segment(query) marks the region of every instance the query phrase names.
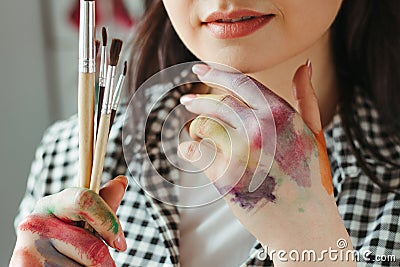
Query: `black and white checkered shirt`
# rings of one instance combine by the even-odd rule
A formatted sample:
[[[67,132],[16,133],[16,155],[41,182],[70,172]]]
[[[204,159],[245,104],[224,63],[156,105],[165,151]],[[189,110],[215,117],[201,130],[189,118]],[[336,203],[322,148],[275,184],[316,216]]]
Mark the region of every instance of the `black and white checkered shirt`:
[[[340,115],[336,115],[325,134],[331,163],[334,187],[338,208],[356,250],[363,251],[367,250],[371,251],[369,264],[361,258],[358,266],[400,266],[400,194],[385,193],[364,174],[351,150],[343,129]],[[176,207],[157,201],[144,192],[136,183],[131,181],[117,214],[125,231],[128,248],[124,254],[111,249],[111,253],[118,266],[132,266],[136,267],[155,266],[179,266],[179,213]],[[67,187],[75,186],[78,166],[78,136],[77,115],[67,120],[56,123],[47,130],[37,151],[28,181],[26,193],[20,207],[20,212],[15,221],[16,225],[32,211],[37,200],[44,196],[58,192]],[[140,146],[131,158],[130,162],[126,162],[123,151],[123,142],[132,142],[132,135],[122,137],[125,109],[121,108],[111,132],[106,157],[103,182],[121,174],[141,180],[145,179],[149,188],[170,193],[153,179],[147,170],[148,166],[143,161]],[[379,148],[381,155],[400,165],[400,146],[392,143],[380,126],[377,111],[366,97],[359,92],[355,103],[359,122],[368,143]],[[147,141],[151,149],[150,156],[161,173],[176,179],[176,173],[172,171],[158,145],[161,127],[165,117],[179,102],[179,97],[184,92],[178,90],[162,101],[149,118],[150,125],[146,134]],[[400,170],[387,165],[359,147],[366,164],[373,170],[374,175],[383,181],[400,187]],[[261,248],[259,244],[255,244],[253,249],[249,252],[249,259],[241,266],[274,266],[269,260],[260,260],[258,256]],[[385,255],[395,255],[395,262],[389,260],[378,262]]]

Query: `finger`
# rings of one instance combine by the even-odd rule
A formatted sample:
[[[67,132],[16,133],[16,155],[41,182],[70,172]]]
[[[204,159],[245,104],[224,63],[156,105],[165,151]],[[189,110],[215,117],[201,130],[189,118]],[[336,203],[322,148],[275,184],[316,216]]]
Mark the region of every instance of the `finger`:
[[[67,258],[85,266],[115,266],[108,249],[104,242],[91,233],[86,230],[63,222],[55,217],[47,215],[30,215],[22,222],[18,228],[18,239],[17,246],[21,247],[18,243],[24,242],[23,247],[29,248],[30,254],[40,261],[48,263],[61,261],[66,263],[56,266],[74,266]]]
[[[223,154],[227,155],[231,153],[232,136],[233,136],[229,128],[230,127],[217,119],[201,115],[195,118],[191,123],[189,129],[189,133],[191,137],[195,140],[201,140],[199,139],[207,140],[215,145]]]
[[[311,83],[311,67],[310,63],[299,67],[296,72],[293,79],[293,93],[296,103],[298,111],[303,120],[315,135],[322,130],[320,115],[319,110],[318,101]]]
[[[211,143],[203,140],[199,142],[195,141],[187,141],[179,144],[178,149],[178,156],[183,159],[189,162],[199,169],[197,170],[204,172],[212,181],[216,177],[216,173],[211,172],[210,166],[214,163],[217,153],[220,153],[216,147]]]
[[[87,221],[99,235],[111,246],[121,251],[126,250],[126,243],[122,229],[119,221],[115,214],[102,198],[97,194],[94,191],[82,188],[68,188],[59,193],[42,198],[37,204],[34,212],[41,214],[51,214],[65,221]]]
[[[330,166],[330,162],[327,154],[325,141],[321,123],[318,101],[311,83],[312,69],[311,63],[309,60],[306,65],[300,66],[296,72],[293,81],[293,92],[299,113],[304,121],[314,134],[317,140],[321,180],[322,184],[329,195],[333,195],[333,187]]]
[[[199,115],[203,115],[216,118],[222,121],[227,124],[233,128],[244,128],[244,121],[249,119],[253,114],[251,109],[244,103],[233,95],[217,95],[213,94],[197,95],[189,94],[191,95],[184,95],[181,99],[181,103],[185,106],[187,110],[191,112]]]
[[[288,106],[287,102],[278,96],[265,86],[245,74],[238,72],[230,72],[222,71],[204,64],[197,64],[193,66],[192,70],[199,78],[203,82],[212,87],[216,86],[224,88],[225,90],[234,95],[252,108],[257,109],[265,109],[265,106],[285,103]]]
[[[206,141],[199,142],[195,141],[182,142],[178,147],[178,156],[183,159],[191,163],[206,175],[223,196],[224,194],[230,191],[239,181],[246,169],[246,162],[233,161],[232,157],[227,157],[219,151],[210,143]]]
[[[116,212],[120,204],[125,193],[125,191],[128,185],[128,179],[124,176],[119,176],[112,180],[107,182],[100,191],[99,194],[110,207],[114,212]]]
[[[34,248],[26,246],[20,249],[16,249],[12,256],[9,267],[33,267],[52,266],[75,267],[81,267],[82,265],[63,255],[59,252],[51,245],[49,241],[45,241],[49,244],[46,248],[47,252],[52,255],[51,258],[46,259],[38,254],[37,252],[31,252],[37,250]]]
[[[9,267],[41,267],[44,265],[42,256],[38,253],[36,249],[31,243],[32,237],[31,233],[26,233],[24,238],[20,232],[18,232],[18,236],[16,244],[10,261]]]

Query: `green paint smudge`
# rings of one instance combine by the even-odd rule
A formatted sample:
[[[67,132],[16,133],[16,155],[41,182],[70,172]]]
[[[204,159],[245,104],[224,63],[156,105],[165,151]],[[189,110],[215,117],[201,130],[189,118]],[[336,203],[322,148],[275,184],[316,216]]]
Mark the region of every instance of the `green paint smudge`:
[[[104,224],[108,224],[111,226],[106,230],[110,231],[110,230],[115,234],[117,234],[119,230],[119,226],[118,221],[115,216],[114,213],[106,209],[98,210],[97,208],[101,207],[102,206],[107,205],[104,200],[100,197],[95,193],[95,192],[91,191],[90,197],[92,201],[96,201],[97,203],[96,205],[92,205],[92,206],[88,208],[90,209],[92,214],[98,214],[96,215],[105,220],[103,220],[103,226]]]
[[[111,212],[107,212],[109,213],[107,214],[109,218],[108,221],[109,219],[110,224],[110,228],[107,230],[112,230],[113,233],[116,234],[118,233],[119,227],[118,223],[114,216]]]
[[[48,213],[50,214],[54,214],[55,212],[55,208],[53,205],[52,207],[48,207],[47,210]]]

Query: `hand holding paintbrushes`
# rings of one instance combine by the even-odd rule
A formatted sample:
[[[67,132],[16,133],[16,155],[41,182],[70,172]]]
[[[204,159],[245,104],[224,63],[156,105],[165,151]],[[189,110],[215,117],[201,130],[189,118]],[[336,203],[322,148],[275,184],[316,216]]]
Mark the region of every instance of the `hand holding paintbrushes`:
[[[99,75],[99,79],[105,79],[105,85],[103,92],[99,90],[99,98],[98,109],[100,111],[97,115],[98,124],[97,122],[96,140],[90,182],[90,189],[99,194],[100,189],[108,139],[109,135],[120,99],[124,80],[127,70],[127,62],[124,63],[124,68],[114,93],[113,94],[114,83],[116,72],[116,68],[118,64],[120,52],[122,47],[122,41],[118,39],[113,39],[110,50],[110,62],[107,69],[107,73],[105,76]],[[106,54],[105,50],[106,44],[102,47],[102,64],[99,69],[104,69]],[[91,231],[93,230],[88,223],[86,223],[85,228]],[[103,27],[103,34],[105,31]]]
[[[116,71],[122,46],[122,41],[118,39],[113,39],[111,43],[109,64],[107,68],[107,74],[99,79],[105,79],[105,86],[103,92],[99,91],[99,101],[98,105],[100,112],[97,114],[99,123],[97,125],[96,143],[95,144],[93,162],[90,181],[90,189],[99,194],[105,158],[109,134],[112,126],[116,110],[117,110],[121,95],[122,87],[127,70],[127,64],[125,61],[123,72],[115,90],[113,90]],[[86,222],[85,228],[89,230],[93,230]],[[106,53],[102,51],[105,59]],[[102,60],[103,65],[106,60]]]
[[[125,62],[125,67],[114,93],[114,83],[116,72],[123,41],[113,38],[110,50],[110,59],[107,58],[107,31],[103,26],[102,31],[102,44],[100,49],[100,43],[94,39],[95,31],[95,1],[81,0],[81,19],[80,28],[79,51],[80,60],[79,63],[79,77],[78,98],[79,106],[78,110],[79,130],[79,186],[89,188],[99,194],[109,133],[112,125],[120,98],[121,90],[127,70],[127,65]],[[99,76],[99,89],[96,137],[94,134],[94,119],[95,99],[94,95],[95,79],[95,57],[101,49],[101,60]],[[94,147],[94,140],[97,141]],[[87,229],[91,228],[86,225]]]
[[[121,49],[122,41],[116,39],[112,41],[107,77],[102,76],[106,81],[104,89],[104,100],[100,97],[99,102],[103,102],[99,120],[99,127],[95,148],[94,144],[95,74],[95,64],[96,54],[100,49],[100,43],[96,44],[94,37],[94,7],[95,1],[81,0],[81,20],[79,50],[79,84],[78,88],[79,160],[79,187],[68,188],[58,193],[44,197],[37,202],[35,209],[18,227],[18,234],[17,241],[11,261],[10,266],[20,266],[24,264],[31,266],[53,265],[62,266],[115,266],[106,244],[120,251],[125,251],[127,247],[123,231],[115,212],[122,198],[127,186],[127,177],[120,176],[107,183],[99,195],[99,190],[103,169],[107,143],[113,115],[116,111],[120,97],[122,85],[127,71],[125,67],[114,92],[114,79]],[[102,52],[104,68],[107,57],[106,48],[107,38],[103,38]],[[85,229],[94,229],[96,235],[79,227],[79,221],[91,222]]]

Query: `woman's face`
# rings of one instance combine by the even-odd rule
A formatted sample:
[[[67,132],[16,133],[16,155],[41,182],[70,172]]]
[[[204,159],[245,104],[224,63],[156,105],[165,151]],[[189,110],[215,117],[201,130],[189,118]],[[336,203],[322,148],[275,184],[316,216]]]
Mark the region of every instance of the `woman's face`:
[[[229,65],[246,73],[252,73],[264,70],[274,65],[285,61],[301,53],[314,45],[326,35],[339,10],[342,0],[163,0],[164,4],[174,28],[188,49],[201,60],[216,62]]]

